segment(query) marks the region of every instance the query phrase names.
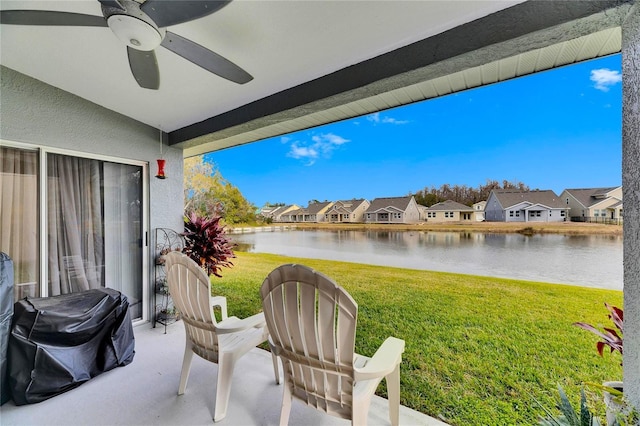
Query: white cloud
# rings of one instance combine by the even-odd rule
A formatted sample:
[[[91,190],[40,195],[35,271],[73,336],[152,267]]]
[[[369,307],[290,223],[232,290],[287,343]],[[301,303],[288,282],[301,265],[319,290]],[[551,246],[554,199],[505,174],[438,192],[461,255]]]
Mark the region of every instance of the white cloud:
[[[603,68],[601,69],[596,69],[591,71],[590,80],[594,82],[594,87],[598,90],[606,92],[608,91],[610,87],[622,81],[622,76],[619,71],[611,70],[607,68]]]
[[[374,113],[366,117],[367,120],[375,123],[379,123],[380,119],[380,114],[378,113]]]
[[[410,121],[406,120],[398,120],[394,118],[387,116],[381,116],[380,113],[374,113],[367,116],[366,119],[371,122],[375,124],[380,124],[378,123],[387,124],[392,124],[399,125],[406,124]]]
[[[290,150],[287,154],[287,156],[297,159],[302,159],[306,161],[308,165],[312,165],[318,157],[318,152],[314,148],[305,146],[298,146],[298,142],[293,142],[290,147]]]
[[[406,124],[410,121],[406,120],[398,120],[394,118],[388,117],[383,117],[382,122],[385,123],[394,124],[399,125]]]
[[[350,141],[349,140],[332,133],[311,136],[311,142],[299,141],[295,141],[291,143],[290,150],[287,154],[288,157],[304,160],[308,166],[313,165],[320,155],[326,158],[330,158],[333,151],[338,147]]]

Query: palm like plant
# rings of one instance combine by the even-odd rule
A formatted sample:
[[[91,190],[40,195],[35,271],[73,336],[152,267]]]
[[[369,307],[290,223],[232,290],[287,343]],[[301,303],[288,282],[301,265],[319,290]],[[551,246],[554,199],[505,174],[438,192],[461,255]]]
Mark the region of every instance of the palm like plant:
[[[539,421],[539,426],[600,426],[601,424],[597,417],[592,414],[589,409],[584,389],[581,390],[580,407],[573,407],[563,388],[559,384],[558,389],[560,397],[557,407],[561,414],[560,416],[555,416],[541,405],[547,416]]]
[[[602,357],[605,346],[610,347],[610,352],[619,351],[622,356],[623,354],[623,310],[605,303],[605,305],[610,312],[608,316],[612,321],[616,329],[609,327],[604,327],[602,331],[589,324],[582,322],[576,322],[575,325],[591,332],[599,336],[602,340],[597,342],[597,351]]]
[[[208,275],[212,274],[218,277],[221,277],[220,271],[222,267],[230,267],[234,265],[229,259],[236,257],[233,251],[234,245],[226,234],[225,228],[220,223],[221,216],[215,216],[211,218],[199,216],[194,212],[185,216],[185,231],[183,235],[185,239],[185,246],[184,253],[192,259],[206,271]]]

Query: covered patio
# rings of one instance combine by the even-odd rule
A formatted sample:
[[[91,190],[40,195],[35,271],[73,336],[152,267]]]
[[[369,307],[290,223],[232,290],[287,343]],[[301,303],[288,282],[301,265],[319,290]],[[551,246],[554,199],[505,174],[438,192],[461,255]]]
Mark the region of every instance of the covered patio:
[[[177,395],[184,345],[184,328],[180,322],[168,327],[166,335],[162,326],[151,328],[146,325],[135,326],[136,354],[132,364],[111,370],[68,392],[36,404],[17,406],[11,401],[0,408],[0,423],[4,426],[49,425],[73,426],[114,425],[212,425],[217,369],[216,365],[195,356],[186,392],[181,396]],[[275,384],[271,359],[267,351],[256,348],[241,359],[235,369],[228,411],[221,424],[237,426],[252,425],[278,425],[283,387]],[[290,419],[291,425],[349,425],[349,421],[329,416],[294,401]],[[401,405],[400,410],[400,425],[444,426],[443,422]],[[369,413],[369,425],[389,424],[387,400],[375,395]]]
[[[623,116],[622,130],[624,213],[625,394],[633,405],[640,407],[640,104],[640,7],[635,0],[515,1],[484,1],[258,2],[235,0],[211,15],[176,25],[170,29],[224,56],[251,73],[254,80],[239,85],[204,70],[169,51],[158,49],[157,66],[162,79],[158,91],[141,87],[132,75],[125,48],[108,29],[77,26],[17,25],[2,21],[0,68],[1,90],[0,148],[30,152],[36,159],[33,205],[17,207],[19,213],[36,211],[33,244],[25,258],[33,263],[34,275],[26,281],[38,296],[51,296],[50,256],[46,182],[49,157],[74,157],[139,167],[140,214],[131,243],[141,264],[129,270],[138,274],[130,283],[138,293],[137,357],[133,364],[106,374],[72,392],[32,406],[3,405],[0,417],[1,424],[211,424],[211,388],[216,367],[197,361],[185,396],[175,395],[182,351],[181,326],[172,326],[167,335],[151,327],[154,313],[154,229],[183,227],[183,158],[257,141],[559,67],[613,54],[622,54]],[[267,355],[255,350],[243,361],[249,368],[237,368],[227,424],[277,424],[280,390],[273,385]],[[6,1],[0,3],[0,10],[36,9],[92,15],[103,28],[101,5],[96,1]],[[296,406],[290,421],[296,424],[324,424],[333,420]],[[438,424],[424,416],[403,408],[401,424]],[[384,401],[377,401],[370,424],[384,423]],[[157,158],[166,160],[166,180],[155,179]],[[17,250],[4,247],[0,248],[15,258]],[[121,282],[105,282],[112,289]]]

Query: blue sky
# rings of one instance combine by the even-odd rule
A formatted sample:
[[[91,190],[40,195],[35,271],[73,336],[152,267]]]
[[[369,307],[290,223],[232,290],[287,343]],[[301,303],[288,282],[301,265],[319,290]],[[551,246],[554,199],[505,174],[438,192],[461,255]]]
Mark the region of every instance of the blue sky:
[[[389,110],[205,155],[205,161],[212,161],[224,177],[238,188],[248,200],[258,206],[278,202],[306,206],[309,200],[332,200],[401,196],[428,187],[446,184],[476,187],[489,179],[519,181],[535,189],[552,189],[559,195],[564,189],[614,186],[621,185],[621,55],[607,57]]]

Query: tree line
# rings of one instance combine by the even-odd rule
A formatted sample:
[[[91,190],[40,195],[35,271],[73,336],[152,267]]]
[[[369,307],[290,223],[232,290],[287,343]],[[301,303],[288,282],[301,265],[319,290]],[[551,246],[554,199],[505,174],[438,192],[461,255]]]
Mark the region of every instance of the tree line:
[[[512,189],[522,191],[530,191],[529,187],[521,182],[514,182],[506,180],[501,181],[487,179],[486,183],[480,185],[476,188],[463,185],[454,185],[444,184],[437,188],[433,186],[425,188],[409,195],[414,196],[417,203],[428,207],[443,201],[450,200],[469,206],[477,202],[487,200],[492,190],[497,189]]]
[[[226,224],[254,224],[265,220],[257,212],[257,207],[246,199],[237,187],[227,181],[215,167],[213,163],[204,161],[203,155],[185,159],[184,166],[184,182],[185,214],[194,212],[202,216],[222,216]],[[492,189],[511,189],[523,191],[528,191],[529,187],[525,183],[505,180],[501,181],[489,180],[475,188],[464,185],[455,185],[443,184],[438,188],[431,186],[410,194],[414,196],[417,203],[426,206],[431,206],[439,202],[450,200],[470,206],[479,201],[487,200]],[[283,205],[285,203],[266,203],[272,206]]]

